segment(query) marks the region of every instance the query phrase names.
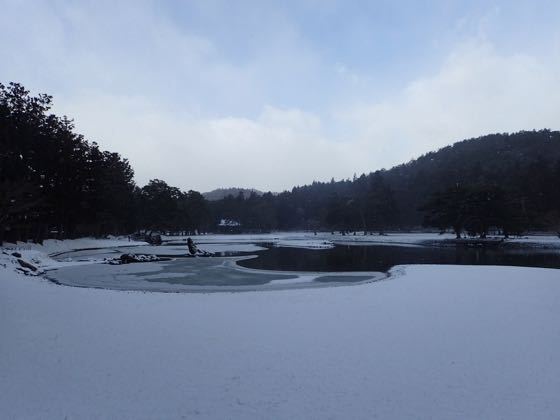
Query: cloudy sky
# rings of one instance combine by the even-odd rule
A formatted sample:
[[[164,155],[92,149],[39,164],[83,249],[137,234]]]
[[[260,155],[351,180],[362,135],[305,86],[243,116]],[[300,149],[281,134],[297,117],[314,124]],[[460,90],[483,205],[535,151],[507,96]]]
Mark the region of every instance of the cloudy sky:
[[[560,127],[560,1],[546,1],[397,1],[299,0],[291,1],[195,0],[189,1],[105,0],[78,1],[0,0],[0,82],[19,81],[35,93],[44,92],[55,96],[55,112],[73,117],[78,131],[108,150],[119,152],[132,162],[139,185],[157,177],[184,189],[206,191],[219,187],[239,186],[278,191],[318,180],[340,179],[405,162],[424,153],[462,139],[497,132]]]

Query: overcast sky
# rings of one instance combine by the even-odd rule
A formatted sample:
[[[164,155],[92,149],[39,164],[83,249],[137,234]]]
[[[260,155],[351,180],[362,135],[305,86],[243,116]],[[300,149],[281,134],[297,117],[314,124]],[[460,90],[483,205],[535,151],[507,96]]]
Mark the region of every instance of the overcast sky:
[[[135,170],[138,185],[157,177],[177,187],[202,191],[235,186],[277,191],[312,182],[346,178],[401,163],[458,140],[495,132],[560,127],[560,1],[365,1],[307,0],[285,1],[161,1],[82,1],[0,0],[0,82],[20,81],[34,93],[45,92],[54,96],[56,113],[74,118],[78,132],[129,159]]]

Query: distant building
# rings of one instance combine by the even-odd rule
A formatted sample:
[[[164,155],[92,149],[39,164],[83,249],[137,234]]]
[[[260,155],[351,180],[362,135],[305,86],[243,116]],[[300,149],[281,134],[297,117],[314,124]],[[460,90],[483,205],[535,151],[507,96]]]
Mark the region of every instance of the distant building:
[[[241,231],[241,225],[242,224],[237,221],[229,219],[221,219],[219,223],[218,224],[218,231],[222,233],[240,233]]]
[[[226,219],[221,219],[219,224],[218,225],[218,226],[223,227],[238,227],[242,225],[238,222],[234,220]]]

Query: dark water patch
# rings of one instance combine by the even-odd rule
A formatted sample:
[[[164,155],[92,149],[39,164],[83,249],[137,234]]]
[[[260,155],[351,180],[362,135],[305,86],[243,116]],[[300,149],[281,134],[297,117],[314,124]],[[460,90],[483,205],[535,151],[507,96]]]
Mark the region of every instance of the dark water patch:
[[[268,250],[257,252],[257,258],[240,261],[237,263],[246,268],[270,270],[289,271],[339,272],[346,271],[378,271],[385,272],[395,265],[412,264],[488,265],[525,266],[529,267],[560,268],[560,250],[526,249],[478,248],[458,247],[396,246],[383,245],[374,246],[336,246],[332,249],[316,250],[293,248],[272,248]]]

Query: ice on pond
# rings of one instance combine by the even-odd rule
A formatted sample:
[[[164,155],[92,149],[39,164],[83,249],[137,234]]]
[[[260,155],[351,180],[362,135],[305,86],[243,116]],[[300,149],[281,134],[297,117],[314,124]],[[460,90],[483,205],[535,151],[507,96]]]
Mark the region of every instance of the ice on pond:
[[[228,258],[224,257],[212,257],[210,258],[182,258],[164,262],[120,265],[94,264],[86,266],[60,268],[47,274],[48,278],[61,284],[73,286],[123,290],[135,290],[173,292],[189,292],[236,291],[320,286],[326,283],[345,283],[377,280],[386,277],[384,273],[373,272],[369,273],[308,273],[256,270],[239,267],[236,262],[247,257]]]

